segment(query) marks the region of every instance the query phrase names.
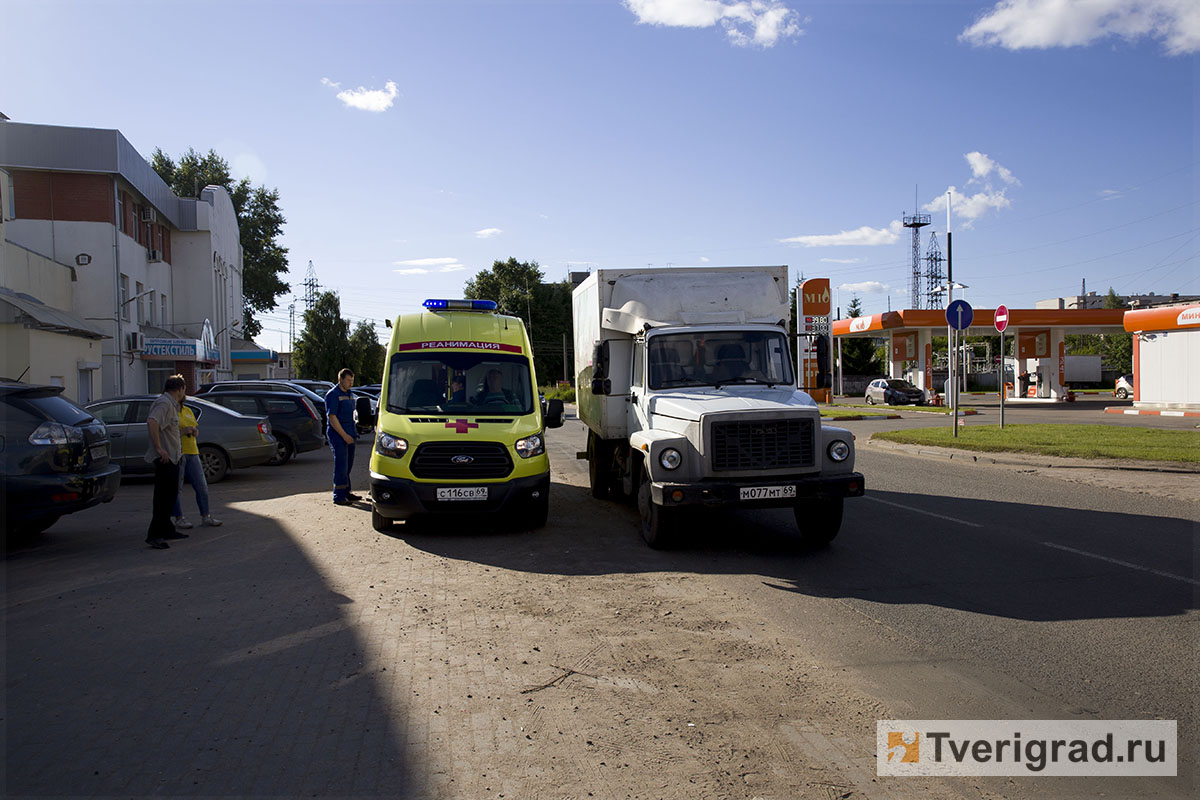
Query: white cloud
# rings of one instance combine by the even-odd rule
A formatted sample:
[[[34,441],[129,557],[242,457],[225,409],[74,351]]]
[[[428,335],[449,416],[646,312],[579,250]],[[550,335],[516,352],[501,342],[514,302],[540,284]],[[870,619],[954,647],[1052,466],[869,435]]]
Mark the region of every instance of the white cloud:
[[[903,229],[902,223],[898,220],[893,220],[887,228],[872,228],[866,225],[851,231],[843,231],[836,234],[808,235],[779,239],[780,244],[794,244],[807,247],[842,246],[876,246],[893,244],[898,240]]]
[[[1107,37],[1117,36],[1131,41],[1146,37],[1162,40],[1168,55],[1190,54],[1200,50],[1200,5],[1194,0],[1002,0],[959,35],[959,39],[975,45],[997,45],[1012,50],[1036,48],[1087,46]]]
[[[446,273],[460,271],[467,268],[455,258],[442,257],[436,258],[413,259],[393,262],[393,265],[402,268],[394,270],[398,275],[418,275],[434,273]]]
[[[867,259],[859,258],[840,259],[828,258],[822,258],[818,260],[822,263],[847,264],[855,264],[862,263]]]
[[[887,294],[890,288],[885,284],[875,281],[865,281],[867,282],[841,284],[838,289],[851,295],[878,294]]]
[[[1111,200],[1119,198],[1123,196],[1122,192],[1118,190],[1106,189],[1100,192],[1101,199],[1106,200]]]
[[[339,91],[336,96],[346,107],[379,113],[384,111],[391,107],[398,94],[398,85],[393,81],[386,81],[384,89],[368,89],[364,87]],[[341,84],[326,78],[322,78],[320,83],[331,88],[340,88]]]
[[[802,35],[801,20],[797,12],[778,0],[625,0],[625,5],[637,18],[639,23],[672,27],[707,28],[719,25],[724,29],[730,42],[738,46],[756,45],[765,48],[774,46],[780,39]]]
[[[1009,170],[978,150],[963,155],[973,173],[967,184],[979,184],[979,190],[973,193],[960,191],[953,185],[922,207],[923,211],[933,214],[944,213],[947,206],[947,193],[952,193],[951,204],[952,221],[960,222],[964,228],[971,228],[974,222],[992,211],[1011,208],[1012,202],[1007,193],[1009,187],[1017,187],[1022,184]],[[1003,182],[1004,186],[997,187],[992,181],[993,175]]]
[[[490,227],[473,232],[476,238],[484,239],[493,238],[504,232],[501,228]]]
[[[1011,185],[1020,185],[1020,181],[1013,176],[1010,170],[997,163],[987,155],[977,151],[974,151],[965,155],[973,173],[972,181],[984,181],[994,172],[1005,183]]]
[[[701,263],[705,263],[706,264],[710,262],[710,259],[707,257],[701,257],[700,260]]]

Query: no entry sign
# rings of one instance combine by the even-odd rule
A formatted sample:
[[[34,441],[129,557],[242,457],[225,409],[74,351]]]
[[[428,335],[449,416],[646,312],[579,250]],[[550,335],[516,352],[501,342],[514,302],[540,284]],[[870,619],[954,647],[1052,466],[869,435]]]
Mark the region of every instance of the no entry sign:
[[[994,315],[994,323],[997,331],[1003,333],[1008,325],[1008,310],[1006,306],[1002,304],[997,306]]]

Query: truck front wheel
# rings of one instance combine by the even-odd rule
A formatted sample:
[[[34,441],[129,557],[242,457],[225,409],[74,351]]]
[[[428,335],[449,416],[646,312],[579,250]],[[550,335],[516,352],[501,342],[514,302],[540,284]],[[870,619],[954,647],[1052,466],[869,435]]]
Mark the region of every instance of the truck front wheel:
[[[676,509],[668,509],[652,501],[649,471],[643,467],[640,471],[641,477],[637,495],[637,502],[641,520],[641,532],[643,538],[652,549],[668,549],[675,543],[677,532],[678,513]]]
[[[803,542],[807,545],[815,547],[822,547],[827,545],[838,535],[843,517],[844,498],[831,499],[799,504],[793,507],[794,515]]]
[[[393,520],[380,514],[379,511],[372,507],[372,526],[375,531],[386,533],[391,531],[393,527]]]

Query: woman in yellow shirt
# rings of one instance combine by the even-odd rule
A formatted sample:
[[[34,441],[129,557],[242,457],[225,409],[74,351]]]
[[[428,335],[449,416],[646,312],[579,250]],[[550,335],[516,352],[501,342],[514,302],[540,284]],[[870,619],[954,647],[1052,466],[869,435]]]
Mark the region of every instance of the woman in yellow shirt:
[[[191,409],[181,403],[179,421],[182,456],[179,472],[178,490],[174,506],[173,519],[175,526],[180,529],[189,529],[194,526],[183,516],[181,499],[183,485],[185,478],[192,483],[203,526],[220,526],[222,522],[212,517],[209,511],[208,489],[197,444],[198,423]]]

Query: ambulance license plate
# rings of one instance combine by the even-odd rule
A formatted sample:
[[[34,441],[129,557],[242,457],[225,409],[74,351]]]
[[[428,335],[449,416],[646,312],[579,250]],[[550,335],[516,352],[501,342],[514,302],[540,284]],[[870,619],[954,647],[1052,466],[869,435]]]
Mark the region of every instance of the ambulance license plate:
[[[745,487],[740,488],[740,500],[756,500],[796,498],[796,487],[793,485],[781,486]]]
[[[437,488],[437,500],[442,501],[483,501],[488,499],[488,487],[450,487],[450,488]]]

